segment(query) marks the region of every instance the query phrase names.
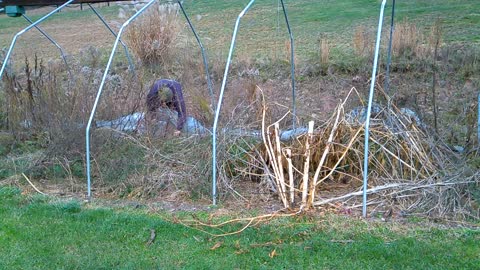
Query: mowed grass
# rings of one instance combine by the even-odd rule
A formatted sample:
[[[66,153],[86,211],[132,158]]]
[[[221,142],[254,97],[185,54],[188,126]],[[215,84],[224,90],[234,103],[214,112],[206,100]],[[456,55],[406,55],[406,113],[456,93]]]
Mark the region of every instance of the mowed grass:
[[[56,13],[40,24],[38,26],[57,42],[64,50],[67,55],[77,55],[81,50],[90,46],[94,46],[104,51],[110,50],[115,39],[114,37],[86,4],[81,12],[77,4]],[[11,58],[21,63],[25,57],[32,57],[36,54],[43,59],[55,58],[59,59],[60,55],[59,50],[51,43],[37,29],[33,28],[23,34],[18,38]],[[5,53],[9,47],[15,34],[30,24],[22,17],[11,18],[4,14],[0,14],[0,49],[4,49]],[[94,5],[102,15],[109,23],[112,28],[117,29],[120,21],[117,17],[119,7],[115,5],[106,7]],[[32,21],[36,21],[54,9],[56,7],[46,7],[41,9],[27,10],[26,14]]]
[[[362,25],[374,32],[377,25],[381,0],[350,0],[342,1],[320,0],[316,1],[306,0],[285,1],[296,45],[296,53],[299,60],[318,55],[320,38],[327,38],[333,48],[347,50],[354,45],[352,38],[356,28]],[[396,15],[397,23],[407,19],[416,23],[426,33],[438,18],[441,22],[444,30],[443,42],[480,42],[480,29],[477,25],[480,21],[480,2],[469,0],[406,0],[397,2]],[[276,57],[288,59],[288,34],[284,17],[277,0],[262,1],[257,0],[243,18],[238,35],[237,54],[257,58],[261,56]],[[223,56],[227,54],[236,18],[249,1],[242,0],[211,0],[199,1],[185,0],[184,6],[205,45],[210,54]],[[110,49],[114,39],[86,5],[82,12],[77,8],[70,8],[53,16],[41,25],[48,32],[70,53],[77,53],[80,48],[90,45]],[[8,46],[15,33],[27,25],[23,18],[10,18],[3,14],[0,17],[0,47]],[[19,51],[26,50],[30,53],[41,49],[45,53],[44,46],[55,53],[47,54],[52,57],[57,51],[33,28],[19,44]],[[119,6],[113,5],[109,7],[99,7],[98,9],[116,29],[125,20],[117,17]],[[179,35],[190,39],[189,46],[198,48],[187,24]],[[48,12],[47,8],[39,11],[26,12],[35,20]],[[391,7],[387,5],[385,23],[385,27],[389,27]]]
[[[112,209],[83,204],[75,200],[63,201],[36,195],[30,196],[21,195],[18,189],[0,186],[0,269],[220,269],[478,269],[480,265],[480,231],[466,228],[444,229],[420,225],[370,222],[338,216],[283,218],[276,219],[266,224],[249,228],[242,233],[232,236],[215,238],[197,230],[167,221],[166,214],[149,214],[145,211],[130,208]],[[156,233],[156,238],[152,245],[147,245],[152,228]],[[232,231],[240,227],[232,226],[224,229]],[[196,213],[205,218],[209,213]],[[178,214],[187,217],[186,213]]]
[[[374,32],[377,26],[381,0],[357,0],[339,1],[321,0],[317,1],[301,0],[285,1],[290,23],[295,40],[298,59],[303,59],[319,53],[320,38],[327,38],[331,46],[345,50],[353,46],[353,36],[357,27],[364,26]],[[427,32],[438,18],[444,26],[444,41],[449,42],[463,41],[476,42],[480,41],[480,30],[478,26],[480,2],[465,0],[441,0],[433,2],[429,0],[408,0],[404,1],[396,1],[396,23],[406,20],[412,21],[421,29]],[[288,41],[288,34],[284,16],[276,1],[256,1],[251,8],[243,18],[240,27],[237,44],[239,53],[257,56],[275,52],[280,56],[287,58],[289,52],[285,45]],[[207,47],[227,51],[230,41],[236,17],[249,1],[225,1],[207,0],[205,1],[186,1],[185,6],[188,12],[193,16],[201,15],[195,24],[202,37],[207,39]],[[384,23],[385,28],[389,28],[391,12],[391,1],[388,1]],[[372,35],[371,44],[375,42]]]

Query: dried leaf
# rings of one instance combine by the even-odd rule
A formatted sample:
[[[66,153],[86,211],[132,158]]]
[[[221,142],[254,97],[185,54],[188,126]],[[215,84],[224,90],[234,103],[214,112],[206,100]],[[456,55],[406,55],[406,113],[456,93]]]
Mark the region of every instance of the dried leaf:
[[[214,250],[218,248],[222,245],[223,242],[217,242],[215,245],[210,248],[210,250]]]
[[[236,255],[240,255],[243,254],[248,253],[248,250],[241,249],[236,251],[235,252]]]
[[[276,252],[276,249],[273,250],[273,251],[269,253],[269,257],[271,258],[275,258],[273,257],[278,256]]]

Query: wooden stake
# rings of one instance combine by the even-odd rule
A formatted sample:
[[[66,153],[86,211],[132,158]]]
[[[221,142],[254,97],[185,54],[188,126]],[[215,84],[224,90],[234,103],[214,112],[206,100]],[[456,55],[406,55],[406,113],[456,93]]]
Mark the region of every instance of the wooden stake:
[[[310,196],[309,201],[312,205],[315,198],[315,192],[319,175],[324,164],[331,145],[333,141],[333,138],[339,125],[339,119],[341,111],[342,111],[340,107],[337,110],[337,115],[325,148],[319,163],[314,175],[313,180],[313,190],[310,191]]]
[[[310,153],[310,141],[313,133],[314,121],[310,121],[309,123],[305,146],[306,150],[305,151],[305,159],[303,175],[303,183],[302,200],[302,204],[307,210],[310,206],[311,205],[307,205],[308,185],[309,175]]]
[[[262,94],[263,109],[262,116],[262,137],[268,157],[271,165],[274,172],[275,184],[277,185],[277,189],[279,193],[279,196],[286,209],[288,206],[287,197],[286,199],[285,186],[282,191],[282,186],[280,183],[280,176],[279,167],[277,163],[277,159],[275,157],[275,151],[271,141],[270,134],[270,129],[271,125],[266,128],[265,125],[265,116],[266,110],[265,101],[263,95],[263,91]]]
[[[281,197],[285,199],[284,204],[285,207],[288,207],[289,204],[287,198],[287,193],[286,189],[285,180],[283,169],[282,158],[282,154],[280,141],[279,128],[279,124],[277,121],[274,126],[274,128],[275,132],[274,132],[276,144],[276,149],[277,163],[279,175],[278,174],[280,185],[279,189],[285,195]]]
[[[293,171],[292,156],[291,149],[285,149],[287,162],[288,162],[289,183],[290,187],[290,203],[293,207],[294,203],[294,184]]]

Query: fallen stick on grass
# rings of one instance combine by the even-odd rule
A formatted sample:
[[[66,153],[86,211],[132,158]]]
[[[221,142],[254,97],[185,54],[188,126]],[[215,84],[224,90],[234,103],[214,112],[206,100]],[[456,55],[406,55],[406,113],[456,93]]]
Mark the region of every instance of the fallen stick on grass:
[[[464,184],[474,183],[477,181],[471,180],[473,181],[451,182],[442,182],[429,184],[419,185],[407,184],[397,183],[379,186],[369,189],[365,193],[370,194],[389,189],[404,187],[407,189],[398,191],[400,192],[431,187],[446,186],[450,186]],[[318,206],[330,203],[336,201],[356,196],[360,196],[363,195],[363,191],[361,190],[359,191],[350,193],[337,197],[322,200],[314,203],[314,206]]]
[[[34,189],[34,190],[43,195],[47,196],[48,195],[42,192],[38,189],[35,186],[23,172],[22,175],[25,179]]]
[[[223,222],[216,224],[211,224],[203,222],[199,219],[187,220],[181,220],[173,216],[172,222],[180,224],[189,228],[195,229],[202,232],[214,237],[222,237],[241,233],[249,227],[257,225],[263,222],[268,222],[274,218],[281,217],[288,217],[297,215],[301,213],[302,209],[296,212],[291,213],[281,214],[280,212],[285,210],[285,208],[274,213],[257,216],[248,218],[239,218],[233,219]],[[230,224],[241,223],[244,222],[248,222],[239,229],[234,231],[217,234],[206,231],[206,228],[210,228],[219,229],[224,226]]]

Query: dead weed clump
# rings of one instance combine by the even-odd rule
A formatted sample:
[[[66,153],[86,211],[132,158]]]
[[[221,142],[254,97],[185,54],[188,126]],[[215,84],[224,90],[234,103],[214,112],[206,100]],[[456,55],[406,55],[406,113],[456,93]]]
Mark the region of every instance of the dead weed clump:
[[[41,157],[30,165],[25,172],[29,177],[53,180],[63,178],[70,180],[84,177],[85,129],[103,74],[103,70],[87,64],[99,63],[99,55],[89,53],[91,58],[71,59],[71,66],[73,77],[53,63],[45,63],[35,56],[33,60],[26,57],[22,72],[8,74],[4,77],[3,84],[4,93],[2,99],[3,105],[0,113],[5,116],[4,128],[14,135],[17,145],[31,142],[35,144],[35,149],[42,152]],[[121,66],[116,66],[112,72],[106,76],[105,90],[98,108],[97,119],[112,119],[143,109],[146,92],[143,88],[142,72],[138,71],[134,76]],[[92,131],[93,143],[100,136]]]
[[[355,53],[359,56],[364,57],[368,57],[372,55],[373,55],[373,51],[374,47],[373,48],[372,38],[373,36],[371,31],[365,26],[359,26],[355,28],[355,30],[353,38],[353,46]]]
[[[137,137],[129,134],[108,129],[100,130],[105,134],[112,132],[116,134],[115,138],[107,138],[103,145],[98,147],[94,160],[99,166],[95,171],[95,178],[102,182],[96,185],[103,188],[104,192],[116,194],[122,197],[135,198],[144,198],[167,197],[171,198],[171,194],[183,194],[182,196],[190,198],[201,198],[209,194],[210,188],[211,162],[210,137],[183,137],[167,136],[159,138],[149,137]]]
[[[144,65],[153,65],[162,63],[169,59],[171,54],[174,49],[174,45],[178,38],[181,27],[181,23],[179,22],[178,11],[179,8],[177,4],[161,4],[149,9],[145,14],[134,22],[132,24],[125,33],[125,39],[127,42],[129,47]]]
[[[322,37],[319,41],[320,55],[320,63],[323,65],[328,65],[330,62],[331,55],[330,57],[331,44],[326,37]]]

